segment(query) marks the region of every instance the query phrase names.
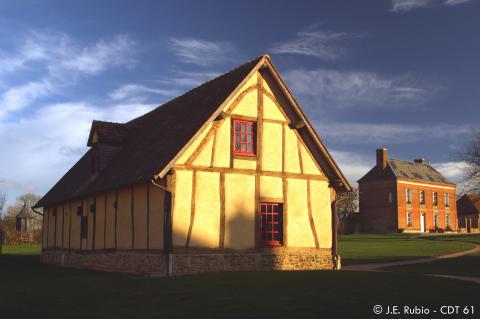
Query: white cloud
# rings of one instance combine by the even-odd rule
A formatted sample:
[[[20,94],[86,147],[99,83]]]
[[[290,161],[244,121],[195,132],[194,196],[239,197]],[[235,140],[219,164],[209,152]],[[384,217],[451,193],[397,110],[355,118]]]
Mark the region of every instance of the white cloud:
[[[64,33],[50,33],[31,31],[8,54],[2,51],[0,55],[0,119],[13,112],[17,112],[39,101],[59,92],[61,88],[77,83],[79,77],[96,75],[113,67],[121,67],[130,68],[135,65],[135,42],[125,35],[116,35],[109,39],[102,39],[92,44],[82,45]],[[17,84],[8,84],[11,72],[27,73],[30,78],[28,82]]]
[[[52,65],[53,70],[58,69],[64,71],[74,71],[87,74],[97,74],[112,66],[122,66],[130,68],[136,64],[136,60],[131,56],[134,52],[135,42],[125,35],[117,35],[109,40],[100,40],[93,45],[77,48],[81,50],[78,53],[69,51],[75,48],[65,48],[68,55],[59,61],[58,65]]]
[[[32,102],[41,98],[47,96],[56,91],[55,86],[48,80],[44,79],[39,81],[31,82],[18,86],[12,87],[7,90],[0,95],[0,119],[10,112],[14,112],[22,109],[27,106]]]
[[[472,128],[467,126],[461,126],[454,124],[446,124],[442,123],[425,126],[425,125],[398,124],[382,123],[353,123],[325,121],[326,122],[314,122],[317,129],[320,135],[328,140],[338,143],[352,144],[356,145],[363,144],[369,144],[384,145],[393,143],[396,144],[407,144],[413,141],[418,140],[418,136],[427,136],[431,139],[440,139],[453,138],[470,134]]]
[[[9,192],[9,197],[13,197],[24,191],[33,191],[43,194],[72,166],[87,149],[86,145],[92,119],[124,122],[149,111],[155,106],[150,104],[128,104],[110,105],[102,107],[84,102],[72,102],[70,103],[52,104],[38,109],[28,117],[23,118],[15,122],[4,123],[0,122],[0,139],[2,143],[2,156],[0,156],[0,188]]]
[[[220,73],[207,71],[206,72],[186,71],[177,71],[171,76],[166,79],[159,81],[164,84],[168,84],[178,86],[191,87],[195,87],[212,79],[220,75]]]
[[[340,168],[352,185],[352,186],[357,187],[356,181],[366,174],[374,165],[373,159],[369,158],[368,159],[356,154],[349,152],[332,150],[331,153],[332,156],[340,167]]]
[[[461,161],[452,161],[450,162],[436,163],[432,163],[432,166],[448,179],[456,183],[460,183],[464,181],[466,176],[466,171],[468,168],[468,163]]]
[[[360,105],[363,107],[392,107],[401,104],[404,106],[412,106],[422,104],[431,94],[436,88],[428,88],[421,85],[415,84],[416,80],[410,76],[404,76],[390,77],[375,73],[366,72],[350,71],[341,72],[336,70],[326,69],[306,70],[299,69],[286,72],[284,77],[295,94],[309,98],[313,98],[318,107],[325,108],[340,108],[357,107]]]
[[[168,44],[171,50],[182,62],[204,67],[229,61],[231,61],[235,51],[233,45],[227,41],[217,42],[191,38],[173,38],[168,39]]]
[[[403,11],[409,11],[413,9],[420,8],[426,8],[431,7],[437,5],[442,5],[453,6],[465,3],[472,0],[392,0],[392,11],[400,12]]]
[[[178,90],[172,90],[148,87],[144,85],[131,83],[129,84],[125,84],[111,92],[109,95],[113,100],[122,100],[127,99],[140,100],[144,100],[144,94],[154,94],[163,96],[168,97],[172,97],[178,95]]]
[[[359,35],[342,32],[336,32],[311,29],[310,30],[299,32],[297,38],[286,42],[277,44],[270,50],[272,53],[283,54],[291,54],[312,56],[324,60],[334,60],[340,58],[345,54],[345,50],[338,44],[342,41],[348,39],[361,37]]]

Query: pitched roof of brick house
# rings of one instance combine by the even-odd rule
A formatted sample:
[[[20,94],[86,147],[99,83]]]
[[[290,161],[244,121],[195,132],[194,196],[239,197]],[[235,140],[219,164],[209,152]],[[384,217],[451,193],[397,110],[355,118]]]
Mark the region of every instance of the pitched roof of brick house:
[[[429,164],[396,159],[388,159],[388,164],[386,170],[379,170],[376,166],[360,179],[358,181],[359,183],[369,181],[387,179],[398,179],[396,178],[414,180],[446,184],[455,184],[446,178],[439,172]]]
[[[260,68],[265,63],[269,62],[269,56],[260,56],[228,72],[199,86],[139,117],[124,124],[98,121],[93,121],[88,143],[90,147],[95,132],[99,142],[116,145],[117,148],[106,166],[96,174],[91,174],[91,163],[92,149],[88,150],[82,157],[51,189],[34,207],[41,207],[94,194],[133,184],[147,182],[156,177],[163,177],[172,163],[184,148],[195,138],[202,127],[217,117],[222,105],[251,72]],[[297,104],[299,117],[305,122],[310,135],[323,155],[326,174],[333,180],[340,181],[338,188],[348,191],[351,187],[304,114]],[[277,72],[273,65],[269,64],[272,69]]]

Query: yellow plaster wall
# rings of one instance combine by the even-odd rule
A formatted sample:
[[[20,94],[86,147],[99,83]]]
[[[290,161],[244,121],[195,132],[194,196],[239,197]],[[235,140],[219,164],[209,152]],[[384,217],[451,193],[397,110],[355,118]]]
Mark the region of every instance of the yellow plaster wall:
[[[232,111],[232,114],[240,114],[246,116],[257,117],[257,107],[256,109],[257,101],[257,90],[253,90],[244,96],[241,100]],[[240,89],[234,97],[230,101],[226,106],[223,111],[227,111],[235,100],[242,94],[242,92],[248,88],[257,84],[257,74],[253,74]],[[253,104],[253,108],[251,107]]]
[[[213,141],[213,135],[209,135],[208,139],[200,152],[196,157],[192,164],[195,166],[210,166],[212,153]]]
[[[260,200],[262,201],[263,198],[272,198],[281,199],[283,202],[283,189],[282,178],[266,176],[261,176],[260,179]]]
[[[47,234],[48,224],[48,220],[49,216],[48,215],[48,211],[49,211],[47,207],[45,207],[43,211],[42,226],[42,248],[47,248],[48,246],[47,240],[48,240]]]
[[[224,244],[225,248],[244,249],[255,247],[255,176],[251,175],[231,174],[225,174],[225,229]]]
[[[105,228],[105,194],[99,194],[96,198],[96,212],[95,219],[96,217],[95,238],[95,249],[102,249],[104,248]]]
[[[63,236],[64,236],[62,248],[68,248],[69,246],[69,235],[70,215],[70,204],[71,203],[67,202],[64,207],[64,215],[63,232]]]
[[[225,119],[227,120],[223,120],[216,132],[217,136],[216,137],[215,147],[214,162],[215,167],[230,167],[230,145],[231,137],[230,139],[231,131],[231,122],[229,118]]]
[[[48,225],[49,229],[48,236],[48,247],[54,247],[55,227],[55,223],[56,219],[53,215],[54,209],[54,207],[53,207],[49,209],[49,214]]]
[[[327,181],[319,181],[311,180],[310,185],[312,212],[320,248],[331,248],[332,244],[332,235],[331,231],[332,223],[332,217],[330,195],[330,189]]]
[[[147,249],[147,204],[148,206],[147,197],[147,185],[143,184],[134,186],[134,249]]]
[[[241,100],[233,109],[231,112],[232,115],[239,115],[257,118],[257,90],[255,89],[246,94]]]
[[[175,188],[172,229],[173,232],[172,239],[174,246],[185,246],[190,223],[191,209],[192,181],[192,171],[177,170],[175,176]]]
[[[57,234],[56,237],[56,241],[55,246],[58,247],[62,247],[63,243],[62,244],[63,228],[63,205],[57,205],[57,213],[56,230]]]
[[[219,191],[220,174],[211,172],[197,172],[195,194],[195,213],[190,242],[190,247],[203,247],[214,248],[218,247],[219,243],[220,211],[220,189]]]
[[[283,124],[278,123],[263,122],[262,159],[262,170],[271,171],[282,171],[282,130]]]
[[[264,110],[263,117],[264,119],[268,119],[282,121],[287,121],[286,117],[283,114],[280,110],[275,103],[268,95],[264,94],[263,102],[263,106]]]
[[[161,189],[151,185],[149,187],[149,206],[150,204],[149,212],[150,216],[149,219],[149,249],[163,249],[164,227],[164,209],[165,191],[161,190]]]
[[[304,174],[321,175],[320,171],[316,165],[313,159],[310,155],[308,151],[307,153],[306,146],[301,142],[300,141],[300,146],[302,161]]]
[[[72,211],[71,218],[72,216],[71,235],[71,248],[74,249],[80,249],[80,221],[81,217],[77,215],[77,209],[82,206],[82,202],[79,200],[75,201],[72,201]]]
[[[298,152],[297,143],[297,138],[293,131],[287,126],[284,127],[285,139],[285,171],[291,173],[300,173],[300,168]]]
[[[307,184],[306,180],[296,179],[287,179],[287,222],[288,236],[287,240],[290,247],[315,247],[315,243],[308,217],[307,192]]]
[[[210,130],[213,124],[209,124],[200,134],[200,136],[192,142],[192,143],[186,150],[179,158],[175,163],[176,164],[185,164],[186,162],[192,154],[197,148],[201,142],[203,140]]]
[[[87,250],[91,250],[93,246],[94,223],[95,213],[94,215],[91,211],[91,205],[95,203],[95,198],[88,198],[86,207],[84,208],[85,210],[84,214],[87,216],[88,220],[87,242],[87,243],[86,247],[82,247]]]
[[[131,188],[123,188],[118,191],[118,216],[117,223],[118,227],[117,232],[117,249],[131,249],[132,241],[132,230],[131,217],[132,219],[131,210]]]
[[[233,167],[237,169],[248,169],[255,170],[256,168],[256,157],[252,157],[252,159],[242,159],[234,158],[233,163]]]
[[[105,237],[106,235],[105,241],[106,247],[104,248],[115,248],[115,209],[114,205],[116,200],[116,196],[115,192],[109,192],[105,195],[107,196],[106,215],[106,222]]]

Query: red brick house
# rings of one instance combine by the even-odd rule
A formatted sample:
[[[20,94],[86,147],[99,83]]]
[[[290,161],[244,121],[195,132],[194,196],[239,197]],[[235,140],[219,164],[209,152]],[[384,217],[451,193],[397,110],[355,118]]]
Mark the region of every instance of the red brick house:
[[[457,229],[457,217],[455,197],[456,193],[456,185],[448,180],[437,171],[423,159],[418,159],[411,161],[389,159],[386,148],[376,149],[376,165],[364,176],[358,181],[359,187],[359,204],[362,223],[362,231],[371,232],[395,232],[399,231],[414,232],[448,231]]]
[[[480,195],[470,194],[465,194],[457,200],[458,224],[460,229],[469,232],[479,231],[480,213]]]

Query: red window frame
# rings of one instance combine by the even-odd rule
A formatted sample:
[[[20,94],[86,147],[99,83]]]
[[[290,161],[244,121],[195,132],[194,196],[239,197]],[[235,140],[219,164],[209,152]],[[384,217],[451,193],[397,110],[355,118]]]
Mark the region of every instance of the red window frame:
[[[283,204],[279,203],[274,203],[264,202],[259,204],[260,206],[260,219],[261,237],[262,241],[265,246],[279,246],[283,245]]]
[[[233,122],[233,150],[234,155],[251,156],[256,156],[256,141],[255,122],[251,121],[242,120],[235,119]]]

